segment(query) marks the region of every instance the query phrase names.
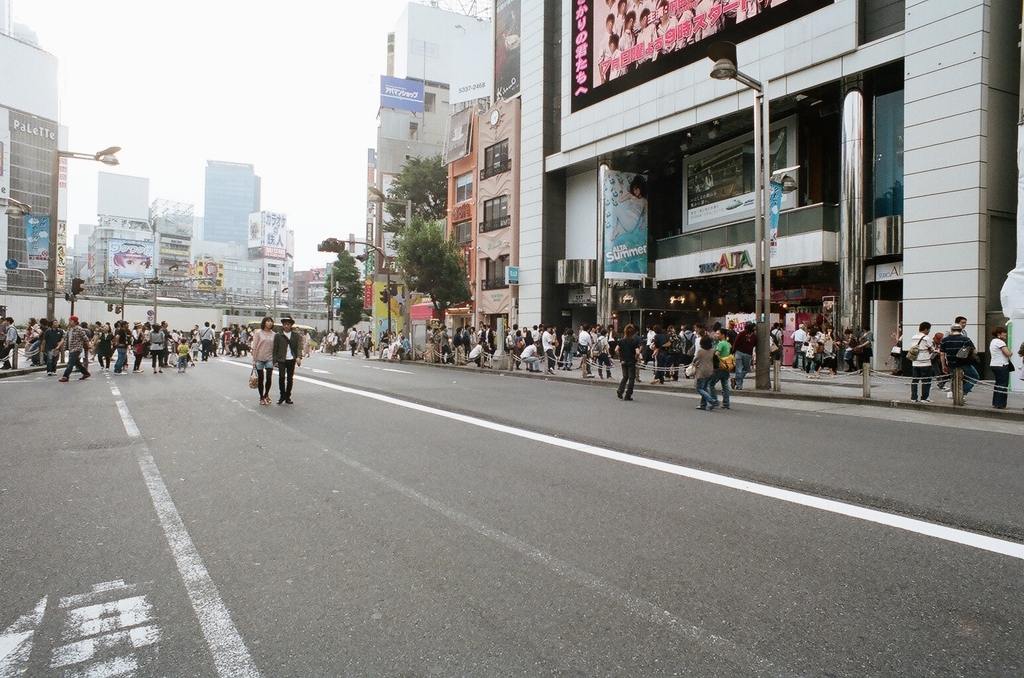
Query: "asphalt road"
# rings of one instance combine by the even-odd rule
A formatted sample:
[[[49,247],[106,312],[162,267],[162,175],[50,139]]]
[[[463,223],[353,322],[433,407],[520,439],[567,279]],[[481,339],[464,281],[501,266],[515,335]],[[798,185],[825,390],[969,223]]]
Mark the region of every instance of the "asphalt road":
[[[948,415],[734,397],[732,412],[697,413],[695,396],[643,390],[633,403],[620,403],[607,383],[567,383],[484,372],[315,356],[300,369],[292,406],[259,406],[244,361],[214,360],[183,374],[96,375],[83,383],[33,375],[0,381],[4,418],[0,479],[0,676],[794,676],[1015,676],[1024,674],[1024,505],[1021,433],[1013,425]]]

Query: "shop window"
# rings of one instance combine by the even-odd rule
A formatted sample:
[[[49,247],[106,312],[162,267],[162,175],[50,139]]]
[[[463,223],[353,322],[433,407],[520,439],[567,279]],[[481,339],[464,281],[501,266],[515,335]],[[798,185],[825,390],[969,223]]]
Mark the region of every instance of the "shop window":
[[[873,190],[875,218],[903,215],[904,152],[904,90],[900,90],[876,96],[874,102],[874,164],[873,169],[874,185]]]

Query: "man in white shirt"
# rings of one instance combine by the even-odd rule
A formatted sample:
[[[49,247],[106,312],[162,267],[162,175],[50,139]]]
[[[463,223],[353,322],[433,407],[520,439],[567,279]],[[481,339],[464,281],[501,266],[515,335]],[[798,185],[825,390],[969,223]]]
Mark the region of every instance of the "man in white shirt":
[[[582,325],[578,334],[578,345],[580,354],[583,356],[581,366],[583,371],[582,378],[593,378],[594,376],[591,372],[590,365],[591,351],[593,347],[593,340],[589,331],[590,327],[585,324]]]
[[[803,366],[805,357],[804,352],[806,343],[808,339],[808,335],[805,329],[805,324],[801,323],[798,328],[792,335],[793,345],[795,353],[794,360],[792,367],[800,370]]]
[[[930,403],[930,393],[933,373],[932,358],[934,354],[934,346],[929,334],[931,326],[927,321],[919,324],[919,330],[911,339],[907,346],[908,354],[912,362],[912,371],[911,402],[918,402],[918,386],[921,385],[920,396],[920,402]]]
[[[546,327],[542,335],[541,342],[541,347],[547,359],[547,372],[554,375],[554,367],[556,363],[554,352],[554,331],[554,327]]]
[[[520,359],[527,367],[527,372],[540,372],[540,359],[538,355],[536,344],[531,342],[526,344],[521,353]]]

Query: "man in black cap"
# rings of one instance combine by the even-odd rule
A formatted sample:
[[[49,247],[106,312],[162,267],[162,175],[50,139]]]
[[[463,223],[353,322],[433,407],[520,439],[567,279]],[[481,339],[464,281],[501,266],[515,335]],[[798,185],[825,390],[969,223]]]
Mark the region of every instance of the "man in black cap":
[[[301,335],[297,332],[293,331],[294,321],[290,316],[281,317],[282,331],[275,335],[273,347],[273,360],[279,371],[279,399],[278,404],[294,404],[291,398],[294,372],[296,365],[301,365],[302,349],[302,342]]]

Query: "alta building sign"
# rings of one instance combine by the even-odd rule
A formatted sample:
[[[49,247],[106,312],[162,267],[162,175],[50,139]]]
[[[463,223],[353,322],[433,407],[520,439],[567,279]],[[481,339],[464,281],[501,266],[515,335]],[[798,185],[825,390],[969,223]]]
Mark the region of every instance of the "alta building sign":
[[[720,273],[745,268],[752,268],[753,264],[746,249],[729,253],[723,253],[718,261],[699,264],[699,273],[702,274]]]

